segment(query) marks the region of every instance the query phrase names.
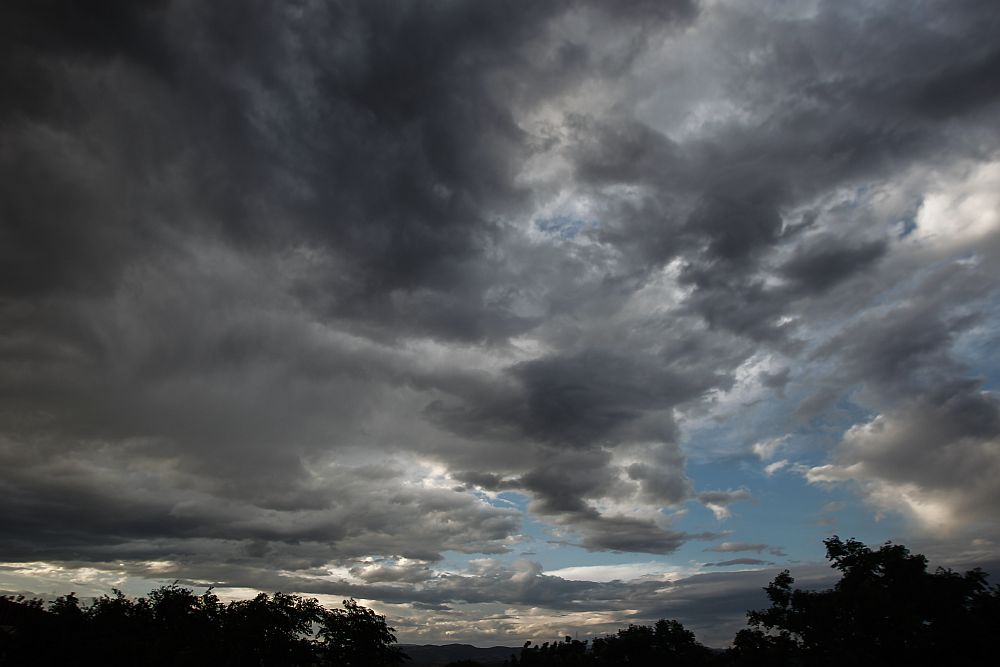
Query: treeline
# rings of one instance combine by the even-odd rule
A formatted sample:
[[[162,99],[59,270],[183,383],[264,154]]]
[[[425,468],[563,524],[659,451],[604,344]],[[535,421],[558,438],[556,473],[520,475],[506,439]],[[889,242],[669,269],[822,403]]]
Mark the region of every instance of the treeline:
[[[146,597],[132,599],[115,590],[113,596],[104,596],[84,607],[72,592],[45,605],[41,600],[0,596],[0,665],[33,666],[106,665],[110,666],[195,667],[293,666],[384,667],[399,665],[405,659],[385,618],[351,600],[343,601],[343,609],[326,609],[315,599],[277,593],[223,604],[210,590],[201,596],[175,584],[156,589]]]
[[[960,574],[943,568],[928,573],[926,558],[891,543],[874,550],[855,540],[826,539],[827,556],[843,576],[833,589],[818,591],[797,590],[788,571],[780,573],[766,589],[770,608],[748,612],[748,627],[738,632],[729,650],[709,650],[678,622],[664,619],[651,626],[632,625],[611,635],[588,641],[566,640],[526,646],[504,664],[515,666],[731,666],[824,667],[828,665],[997,665],[996,633],[1000,625],[1000,587],[991,587],[979,569]],[[0,597],[0,665],[11,665],[292,666],[383,667],[403,664],[408,658],[394,645],[396,639],[385,618],[349,599],[341,609],[327,610],[314,599],[278,593],[224,604],[210,591],[199,595],[176,584],[155,589],[146,598],[130,599],[118,591],[83,607],[73,593],[46,604],[36,599]],[[453,664],[475,667],[473,660]]]
[[[568,636],[562,641],[532,646],[529,641],[522,650],[519,658],[515,656],[503,664],[528,666],[535,665],[599,666],[610,665],[719,665],[718,654],[697,642],[693,633],[674,620],[659,620],[653,627],[632,625],[614,635],[596,638],[591,642],[574,640]]]

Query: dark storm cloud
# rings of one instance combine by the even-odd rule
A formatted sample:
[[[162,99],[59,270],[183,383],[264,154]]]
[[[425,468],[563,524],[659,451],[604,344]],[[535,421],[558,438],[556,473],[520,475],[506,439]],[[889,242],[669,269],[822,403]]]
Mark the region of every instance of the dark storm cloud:
[[[661,553],[670,553],[692,536],[658,526],[654,521],[600,516],[593,503],[604,497],[626,497],[637,490],[644,499],[655,504],[678,505],[692,496],[692,485],[684,473],[685,457],[677,445],[674,420],[661,416],[648,426],[642,420],[701,394],[720,380],[715,376],[699,377],[697,371],[660,357],[650,360],[591,350],[572,357],[553,357],[514,366],[511,373],[519,382],[520,391],[497,402],[484,401],[477,405],[465,397],[466,406],[449,409],[435,405],[431,414],[436,420],[467,435],[495,432],[518,433],[544,446],[533,451],[533,461],[509,462],[508,467],[526,469],[522,474],[505,478],[489,473],[466,471],[455,476],[458,481],[490,490],[525,490],[533,496],[532,510],[568,525],[581,534],[584,548]],[[613,464],[612,451],[624,441],[639,437],[659,441],[642,462],[633,463],[623,470]]]
[[[1000,50],[994,49],[979,52],[957,63],[948,65],[935,71],[914,96],[913,104],[916,109],[932,117],[941,118],[960,114],[995,101],[1000,95],[1000,88],[994,75],[997,67],[1000,63]]]
[[[155,558],[172,554],[193,560],[217,558],[246,548],[247,554],[299,563],[294,569],[385,552],[425,560],[439,560],[441,548],[481,554],[506,551],[505,539],[517,533],[520,516],[514,511],[488,507],[463,494],[406,485],[398,473],[379,468],[377,480],[364,469],[348,468],[326,476],[321,487],[284,489],[281,496],[259,497],[250,502],[210,490],[183,489],[179,479],[164,479],[147,472],[96,468],[94,460],[18,461],[8,447],[1,448],[2,460],[10,471],[0,485],[11,509],[3,518],[3,551],[10,559],[60,559],[62,553],[72,553],[74,558],[99,561],[127,558]],[[394,492],[371,493],[373,483],[395,486]],[[207,554],[200,545],[214,545]]]
[[[782,275],[792,281],[798,288],[808,292],[822,291],[831,287],[847,277],[865,269],[866,266],[879,259],[886,252],[886,244],[882,241],[873,241],[854,246],[846,245],[839,241],[827,242],[815,242],[804,248],[800,247],[795,253],[780,269]]]
[[[695,15],[691,2],[632,3],[613,12],[589,3],[533,3],[516,11],[491,3],[422,4],[344,3],[304,9],[263,4],[109,3],[87,12],[72,2],[5,4],[4,81],[16,92],[4,106],[2,316],[14,333],[3,341],[4,486],[17,510],[8,516],[8,554],[55,559],[63,546],[99,560],[143,543],[144,554],[185,552],[184,541],[217,539],[268,554],[268,544],[334,545],[324,557],[304,546],[303,562],[384,552],[434,559],[443,547],[501,552],[518,527],[511,513],[480,505],[453,491],[400,490],[386,498],[381,486],[399,482],[360,475],[360,485],[310,466],[342,449],[365,445],[370,420],[409,387],[451,393],[469,382],[436,367],[398,366],[400,351],[382,343],[422,333],[441,339],[500,340],[538,321],[518,314],[495,291],[517,293],[519,281],[497,254],[508,233],[502,221],[528,209],[532,195],[515,177],[535,147],[513,114],[586,77],[587,46],[561,47],[552,22],[576,14],[643,38]],[[583,377],[580,358],[517,365],[510,373],[525,385],[514,414],[503,417],[519,432],[560,445],[582,440],[587,425],[605,433],[689,389],[681,376],[628,377],[638,366],[623,356],[596,381]],[[641,522],[609,532],[609,543],[623,546],[644,530],[652,541],[678,538]],[[547,424],[561,406],[595,413],[585,425]],[[664,394],[646,400],[636,382],[657,379]],[[582,390],[545,396],[560,375]],[[620,389],[631,390],[613,407],[598,406]],[[582,493],[601,492],[607,468]],[[124,478],[147,492],[136,495],[119,486]],[[554,487],[538,493],[553,503],[563,492]],[[398,436],[390,424],[384,441],[393,447]]]
[[[710,366],[692,368],[690,360],[681,357],[671,358],[672,349],[663,349],[660,354],[625,354],[611,349],[587,349],[572,355],[551,355],[511,366],[507,372],[517,384],[514,392],[484,391],[482,397],[470,392],[455,398],[457,402],[437,403],[428,406],[429,417],[460,433],[475,433],[501,428],[541,442],[563,447],[585,448],[621,438],[626,428],[649,413],[666,410],[679,403],[696,397],[725,380]],[[673,424],[661,425],[659,437],[675,436]]]
[[[690,231],[708,238],[707,254],[710,258],[727,263],[737,263],[750,259],[759,250],[774,245],[780,236],[782,228],[782,220],[778,208],[780,189],[766,180],[762,182],[755,182],[768,177],[747,171],[741,173],[725,173],[726,180],[706,192],[687,222]]]
[[[836,354],[842,361],[844,375],[850,380],[867,382],[868,388],[883,395],[901,394],[932,389],[945,379],[960,374],[961,367],[950,350],[957,338],[977,322],[978,315],[969,308],[969,304],[979,299],[988,287],[973,279],[978,269],[962,267],[955,270],[937,271],[921,280],[918,287],[920,298],[886,310],[869,313],[816,351],[820,358]]]
[[[654,520],[602,514],[591,504],[600,498],[627,496],[631,490],[622,480],[619,471],[609,465],[611,456],[607,450],[592,451],[569,451],[556,455],[547,455],[533,468],[520,477],[504,480],[495,475],[467,472],[454,475],[456,479],[470,485],[493,491],[504,489],[528,491],[532,496],[531,510],[571,529],[580,536],[579,546],[594,551],[602,550],[670,554],[689,539],[713,539],[712,533],[695,535],[670,529]],[[632,464],[627,472],[629,478],[640,481],[641,492],[655,503],[678,505],[691,495],[691,483],[684,475],[684,459],[678,448],[662,447],[648,464]]]
[[[795,300],[829,288],[865,270],[885,252],[884,240],[828,237],[800,246],[779,271],[792,281],[793,289],[767,288],[762,275],[770,252],[794,241],[802,224],[788,218],[789,211],[820,192],[878,179],[935,154],[978,155],[978,141],[994,144],[997,130],[987,116],[996,102],[979,66],[995,56],[987,36],[999,20],[979,2],[960,3],[932,22],[910,4],[850,9],[824,2],[810,22],[789,20],[782,30],[768,30],[764,46],[755,43],[762,18],[729,7],[734,23],[721,23],[717,39],[732,39],[756,50],[759,59],[736,64],[725,74],[739,93],[741,117],[699,143],[679,148],[628,120],[623,131],[603,131],[597,160],[604,168],[587,167],[578,175],[596,186],[613,183],[643,186],[643,202],[595,234],[636,253],[641,260],[665,262],[679,256],[690,262],[686,276],[696,288],[690,298],[692,307],[714,325],[766,341],[785,335],[774,323]],[[959,71],[970,74],[961,96],[939,98],[942,105],[965,96],[969,102],[950,106],[942,118],[927,119],[922,100],[945,79],[961,87]],[[876,39],[855,20],[860,13],[870,25],[893,25]],[[968,134],[970,141],[956,140],[943,122],[965,123],[953,131]],[[841,47],[845,35],[854,35],[856,47],[846,54]],[[983,36],[970,44],[970,35]]]
[[[526,363],[514,369],[514,374],[524,384],[526,404],[523,422],[529,435],[547,441],[572,445],[580,445],[604,440],[623,424],[633,421],[646,411],[665,408],[697,395],[711,387],[715,378],[701,378],[673,371],[670,359],[659,359],[657,363],[647,363],[646,359],[602,351],[587,351],[570,357],[551,357]]]
[[[450,290],[497,233],[495,218],[526,197],[512,181],[518,163],[528,155],[528,137],[513,123],[509,100],[538,95],[533,86],[554,86],[567,74],[561,61],[529,62],[523,48],[544,35],[548,20],[569,8],[571,3],[535,3],[516,12],[491,3],[397,6],[380,3],[334,4],[299,15],[298,10],[260,4],[114,3],[86,13],[70,2],[36,4],[12,3],[5,8],[12,52],[40,70],[28,86],[61,96],[43,109],[17,115],[13,124],[64,133],[61,159],[30,134],[18,141],[10,155],[42,162],[22,177],[20,195],[4,197],[12,205],[33,200],[53,206],[48,234],[41,233],[37,208],[8,217],[8,267],[44,260],[66,274],[56,285],[50,271],[28,276],[27,268],[3,281],[8,288],[44,279],[37,288],[74,287],[88,269],[118,270],[128,257],[151,250],[145,244],[119,249],[127,255],[109,264],[107,252],[130,240],[136,224],[149,225],[149,209],[123,213],[118,190],[105,196],[78,173],[64,174],[69,156],[109,171],[98,184],[128,183],[137,205],[161,204],[141,187],[175,169],[188,200],[163,213],[163,222],[188,227],[196,216],[212,219],[209,228],[237,241],[320,243],[347,266],[300,290],[303,297],[319,300],[334,313],[363,318],[395,315],[383,301],[396,288],[408,294],[422,287]],[[446,335],[483,337],[484,330],[469,330],[467,318],[448,315],[443,304],[432,297],[421,302],[426,327]],[[119,87],[141,97],[138,108],[102,98],[102,86]],[[89,207],[100,224],[71,236],[81,224],[69,224]],[[690,16],[689,3],[665,3],[664,20]],[[42,197],[44,191],[77,186],[79,199]],[[144,135],[134,146],[119,143],[123,130]],[[85,133],[104,151],[73,142]],[[56,120],[51,115],[70,105],[78,112]],[[77,68],[83,76],[72,79],[68,68]],[[272,217],[284,218],[283,226],[269,224]]]
[[[917,488],[915,499],[981,518],[995,505],[996,400],[955,349],[990,316],[975,311],[993,296],[998,250],[993,230],[943,234],[990,205],[988,184],[970,191],[974,165],[996,160],[996,3],[965,0],[947,4],[823,2],[807,17],[780,3],[621,2],[344,2],[293,6],[258,2],[108,2],[84,9],[77,2],[5,2],[0,12],[0,296],[0,489],[6,499],[0,541],[5,558],[101,565],[128,559],[145,577],[162,560],[172,575],[235,585],[333,592],[434,607],[452,601],[622,610],[636,598],[650,618],[672,615],[653,583],[627,588],[546,577],[535,564],[485,565],[471,576],[436,575],[429,566],[447,552],[504,554],[520,541],[520,514],[475,496],[510,490],[528,495],[530,511],[582,549],[669,554],[689,540],[720,537],[678,530],[660,510],[696,498],[723,520],[749,489],[699,490],[687,475],[686,427],[753,382],[801,400],[802,415],[820,416],[848,395],[876,417],[848,432],[828,463],[809,472],[817,483],[856,479],[874,503],[893,490]],[[703,622],[720,618],[727,585],[738,600],[761,597],[722,573],[687,580],[675,589],[706,601]],[[354,572],[354,583],[320,581],[330,563]],[[935,234],[927,215],[935,196],[949,201]],[[719,552],[769,548],[751,542],[721,544]],[[567,220],[561,234],[541,220]]]

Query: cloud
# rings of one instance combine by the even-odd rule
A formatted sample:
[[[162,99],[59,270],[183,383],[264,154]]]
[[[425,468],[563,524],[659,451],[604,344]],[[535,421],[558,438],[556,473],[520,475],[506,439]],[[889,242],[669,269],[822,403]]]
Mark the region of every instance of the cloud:
[[[705,563],[705,566],[710,567],[724,567],[744,565],[752,566],[757,565],[773,565],[773,562],[766,561],[758,559],[741,557],[742,558],[738,558],[712,563]]]
[[[807,247],[799,246],[791,257],[780,269],[780,274],[795,285],[796,289],[808,291],[821,291],[830,288],[847,277],[865,269],[866,265],[876,261],[886,253],[886,242],[881,240],[871,241],[855,246],[844,245],[841,239],[815,239]]]
[[[404,558],[394,561],[382,561],[368,560],[350,569],[350,573],[365,582],[393,582],[418,583],[432,579],[435,575],[426,562],[409,560]]]
[[[996,331],[998,146],[994,7],[984,0],[957,0],[946,9],[907,2],[818,2],[807,10],[782,3],[594,2],[552,0],[516,8],[478,2],[390,4],[361,2],[283,6],[265,3],[111,2],[83,13],[73,2],[7,2],[0,10],[0,144],[0,491],[8,501],[0,521],[0,549],[11,562],[118,576],[121,567],[138,576],[364,597],[392,606],[438,631],[478,632],[444,607],[457,602],[496,616],[504,632],[556,629],[557,613],[529,627],[530,606],[595,617],[594,628],[665,615],[682,602],[648,583],[565,581],[509,554],[530,530],[552,530],[561,558],[616,552],[670,555],[691,541],[721,537],[681,517],[683,504],[697,499],[719,520],[740,521],[730,507],[779,488],[777,471],[808,460],[807,480],[820,485],[848,483],[879,511],[903,511],[925,527],[979,530],[995,512],[996,370],[991,354]],[[732,605],[759,599],[762,576],[714,572],[668,588],[697,601],[698,627],[731,627]],[[724,542],[714,550],[784,555],[779,546]],[[487,559],[462,575],[443,568],[454,554]],[[741,486],[749,473],[767,490]],[[741,467],[753,455],[767,466]]]
[[[680,573],[676,568],[660,562],[650,562],[629,563],[609,565],[573,566],[549,571],[548,575],[570,580],[602,582],[635,580],[644,577],[653,577],[661,579],[676,579]]]
[[[785,435],[778,438],[772,438],[767,440],[759,441],[753,444],[752,449],[753,453],[757,455],[762,460],[767,460],[773,458],[777,452],[786,445],[789,436]]]
[[[726,553],[746,551],[753,551],[759,553],[768,548],[768,544],[758,543],[736,542],[723,542],[713,547],[707,547],[702,551],[711,552],[719,552]]]
[[[698,500],[711,510],[717,520],[729,519],[732,515],[729,506],[734,503],[754,499],[748,489],[742,488],[741,489],[729,490],[706,491],[698,494]]]
[[[771,476],[790,465],[790,461],[786,459],[783,459],[776,461],[769,464],[764,467],[764,471],[767,476]]]
[[[459,467],[459,455],[490,465],[491,439],[461,432],[459,415],[435,408],[454,396],[490,395],[474,422],[500,424],[536,443],[583,446],[702,390],[714,378],[693,378],[603,350],[517,361],[505,348],[507,338],[536,326],[529,287],[512,259],[525,243],[510,221],[529,212],[530,194],[517,180],[518,167],[537,149],[515,117],[588,76],[549,35],[570,9],[586,23],[608,19],[602,7],[553,2],[510,14],[471,3],[396,11],[364,4],[294,11],[255,5],[228,16],[230,8],[154,3],[109,6],[97,20],[84,19],[69,3],[54,3],[46,16],[18,2],[3,9],[12,37],[3,48],[27,69],[2,71],[20,93],[8,99],[4,172],[21,172],[20,191],[7,190],[1,289],[14,305],[2,315],[17,330],[5,349],[2,393],[12,399],[3,415],[5,490],[19,497],[6,539],[9,553],[53,553],[64,547],[97,559],[132,550],[198,552],[179,545],[202,539],[305,563],[387,553],[435,560],[443,549],[495,553],[517,534],[516,514],[388,472],[372,475],[366,466],[390,456],[399,442]],[[687,538],[647,520],[606,521],[586,510],[584,543],[590,548],[674,549]],[[540,512],[602,496],[617,474],[596,451],[590,484],[568,488],[543,470],[516,469],[523,488],[536,489]],[[613,24],[648,34],[694,18],[694,5],[679,1],[614,13]],[[668,464],[642,477],[645,494],[679,503],[690,492],[677,451]],[[457,369],[452,348],[431,364],[426,341],[498,344],[474,351],[468,369]],[[30,537],[38,525],[64,526],[52,542]],[[522,461],[538,463],[539,451],[529,444]],[[469,471],[481,483],[497,472]],[[460,435],[441,434],[435,421]]]
[[[904,402],[887,414],[879,415],[868,422],[851,428],[838,446],[834,463],[812,467],[805,474],[812,483],[837,482],[851,480],[858,482],[865,498],[879,510],[902,511],[928,530],[947,531],[967,523],[988,522],[1000,498],[992,481],[1000,468],[997,445],[1000,434],[1000,402],[992,393],[983,391],[973,382],[943,388],[934,395]]]

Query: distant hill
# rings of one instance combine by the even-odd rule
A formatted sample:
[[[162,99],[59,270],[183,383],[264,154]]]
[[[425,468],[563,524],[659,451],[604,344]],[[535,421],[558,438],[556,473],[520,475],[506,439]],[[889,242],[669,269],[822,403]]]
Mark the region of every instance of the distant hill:
[[[465,644],[427,645],[397,644],[412,660],[405,663],[408,667],[440,667],[450,662],[461,660],[474,660],[485,666],[500,665],[512,655],[519,655],[522,647],[510,647],[498,646],[486,648],[481,648]]]

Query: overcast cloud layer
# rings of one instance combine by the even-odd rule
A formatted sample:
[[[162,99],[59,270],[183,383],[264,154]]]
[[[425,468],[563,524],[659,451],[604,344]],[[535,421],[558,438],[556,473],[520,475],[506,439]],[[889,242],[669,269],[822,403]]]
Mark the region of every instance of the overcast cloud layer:
[[[390,615],[405,640],[511,643],[676,616],[713,644],[726,643],[777,567],[799,568],[803,583],[824,581],[820,537],[836,532],[920,547],[944,564],[992,562],[1000,512],[1000,281],[1000,8],[994,0],[932,2],[669,0],[510,2],[255,2],[14,0],[0,7],[0,488],[0,589],[48,593],[178,579],[225,590],[280,590],[362,599]]]

